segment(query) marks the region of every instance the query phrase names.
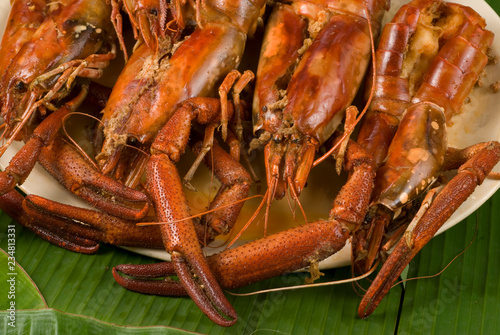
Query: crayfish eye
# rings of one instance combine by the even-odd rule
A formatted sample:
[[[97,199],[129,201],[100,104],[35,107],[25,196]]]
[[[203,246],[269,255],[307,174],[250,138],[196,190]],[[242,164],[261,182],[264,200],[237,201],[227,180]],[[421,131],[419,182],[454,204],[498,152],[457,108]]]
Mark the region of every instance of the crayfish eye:
[[[273,139],[274,143],[278,144],[282,143],[283,139],[281,136],[275,136]]]
[[[136,138],[132,137],[128,139],[127,144],[128,144],[132,146],[137,146],[139,142]]]
[[[20,91],[24,90],[25,88],[25,83],[21,81],[19,81],[15,86],[16,89]]]
[[[149,9],[151,10],[149,11],[151,15],[156,16],[158,15],[158,11],[154,8],[151,8],[153,9]]]
[[[301,136],[297,135],[298,134],[293,134],[291,138],[292,143],[296,144],[300,144],[301,142]]]

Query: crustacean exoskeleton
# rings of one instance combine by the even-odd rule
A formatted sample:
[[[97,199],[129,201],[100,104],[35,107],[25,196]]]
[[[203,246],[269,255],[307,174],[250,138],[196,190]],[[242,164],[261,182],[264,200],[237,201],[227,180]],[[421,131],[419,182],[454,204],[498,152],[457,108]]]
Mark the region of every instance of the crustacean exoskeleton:
[[[410,260],[482,181],[500,159],[500,144],[496,142],[481,143],[463,150],[449,150],[445,160],[446,144],[446,120],[459,110],[487,60],[486,51],[494,35],[484,29],[484,20],[468,7],[434,1],[417,1],[406,7],[396,16],[396,20],[418,20],[426,11],[421,9],[427,5],[435,11],[431,21],[436,22],[436,14],[442,10],[451,17],[441,22],[450,24],[449,29],[443,29],[445,39],[438,39],[443,43],[420,75],[418,90],[397,93],[392,99],[389,94],[378,89],[375,93],[374,105],[390,106],[406,102],[402,110],[406,110],[392,142],[385,168],[386,173],[394,173],[394,161],[401,160],[414,161],[417,165],[401,169],[403,173],[408,172],[401,187],[407,186],[406,181],[422,177],[411,189],[422,194],[437,176],[430,174],[445,170],[458,168],[458,175],[445,185],[423,214],[419,214],[386,263],[363,299],[359,309],[360,316],[365,317],[371,313]],[[348,204],[355,205],[353,200],[364,188],[359,184],[350,184],[357,173],[352,173],[349,180],[335,201],[329,221],[319,221],[264,238],[210,257],[208,261],[223,287],[236,287],[305,266],[324,257],[322,251],[334,252],[339,246],[331,242],[346,239],[350,231],[358,229],[363,219],[353,220],[355,214],[342,206]],[[161,287],[163,294],[180,294],[182,288],[167,279],[160,284],[150,280],[174,275],[175,271],[169,262],[150,266],[121,265],[114,270],[115,278],[131,289],[149,293]],[[366,174],[363,180],[365,188],[370,182],[368,172],[375,167],[367,164],[372,155],[365,153],[359,161],[353,159],[350,152],[355,144],[349,144],[346,156],[346,163],[350,172],[354,165]],[[412,193],[409,189],[393,197],[394,201],[404,203],[411,201]],[[382,47],[394,42],[406,51],[405,39],[400,46],[397,40],[388,38],[387,32],[382,35]],[[309,239],[316,231],[328,227],[339,229],[332,232],[332,237],[323,232],[317,234],[320,241]],[[383,180],[389,183],[394,179],[379,179],[388,176],[379,170],[376,187],[385,191]],[[389,78],[388,87],[399,79]],[[387,63],[391,75],[398,71],[390,67]],[[358,206],[362,214],[368,207]],[[119,277],[120,272],[133,278]],[[424,164],[425,171],[415,171]],[[389,101],[377,100],[381,95]],[[403,27],[403,31],[410,33],[408,27]],[[431,161],[438,162],[425,168]],[[393,57],[404,56],[395,52]],[[388,29],[398,30],[389,24]],[[358,147],[357,152],[362,153],[362,149]],[[311,248],[313,241],[318,244]],[[392,56],[388,51],[385,57]],[[383,87],[383,83],[376,83]]]
[[[136,227],[136,221],[124,219],[99,211],[61,204],[35,195],[29,195],[24,197],[16,189],[0,196],[0,208],[17,222],[51,243],[72,251],[85,254],[91,254],[97,251],[101,242],[116,245],[134,247],[163,248],[163,242],[158,226]],[[81,222],[87,223],[83,226]]]
[[[132,168],[128,176],[121,176],[121,166],[126,158],[127,144],[132,144],[146,151],[158,132],[169,119],[181,102],[192,97],[215,96],[217,87],[229,72],[236,68],[241,60],[248,33],[254,30],[263,3],[230,4],[221,2],[215,4],[207,3],[202,14],[203,28],[198,27],[187,37],[172,45],[174,41],[160,38],[157,48],[152,49],[143,44],[137,47],[118,79],[103,113],[104,143],[97,160],[104,173],[108,174],[112,173],[128,185],[133,185],[144,169]],[[140,160],[133,163],[139,165],[145,162]],[[125,93],[128,99],[122,99]],[[185,62],[186,58],[192,61]]]
[[[182,184],[175,178],[176,170],[174,163],[187,143],[168,141],[166,147],[162,140],[178,134],[185,142],[189,136],[189,125],[194,118],[203,123],[211,120],[198,119],[205,116],[204,106],[194,107],[187,102],[176,112],[182,101],[192,97],[215,96],[216,85],[232,70],[236,68],[241,59],[248,33],[254,29],[265,2],[208,2],[203,5],[198,27],[188,37],[179,42],[167,56],[155,61],[159,52],[142,45],[136,49],[129,62],[135,62],[136,52],[148,53],[151,57],[137,65],[148,72],[146,81],[139,77],[138,85],[148,85],[148,90],[139,90],[130,85],[141,71],[122,72],[103,114],[103,119],[105,139],[102,150],[97,159],[105,173],[121,171],[125,146],[130,138],[137,144],[148,147],[156,136],[151,157],[141,161],[135,166],[144,166],[147,161],[147,185],[154,202],[158,221],[167,222],[185,219],[189,214],[188,206],[183,202]],[[236,322],[236,314],[223,295],[204,258],[192,220],[163,224],[161,228],[167,250],[171,253],[179,278],[197,304],[210,318],[219,324],[227,326]],[[175,126],[176,132],[157,135],[158,131],[167,123],[166,128],[182,116],[183,123]],[[124,104],[121,96],[130,87],[131,103]],[[224,126],[227,113],[215,112]],[[128,83],[121,84],[121,76],[129,76]],[[144,169],[139,168],[131,174],[140,175]],[[169,175],[174,179],[161,178]],[[187,130],[187,135],[180,136]]]
[[[43,20],[29,38],[21,34],[16,42],[9,38],[5,42],[22,44],[15,56],[11,57],[0,82],[1,94],[0,92],[1,112],[5,124],[2,138],[7,140],[1,149],[2,154],[8,145],[22,135],[29,136],[28,123],[33,121],[33,115],[36,110],[41,110],[43,114],[47,109],[56,110],[51,102],[68,95],[76,77],[98,78],[102,73],[102,69],[115,57],[113,37],[115,33],[109,20],[110,6],[104,1],[80,1],[47,3],[41,12],[46,13]],[[10,47],[2,47],[2,51],[7,53],[4,57],[12,56]],[[13,20],[8,24],[19,24],[20,22]],[[26,3],[24,7],[31,7],[33,3]],[[8,27],[7,32],[14,30]],[[13,9],[19,9],[18,5]],[[26,134],[22,133],[25,128]]]
[[[0,207],[11,214],[10,208],[12,201],[22,201],[13,189],[16,184],[22,184],[34,167],[35,163],[39,162],[61,185],[94,207],[112,215],[117,216],[116,220],[134,220],[144,219],[148,213],[150,200],[144,193],[127,187],[118,181],[106,176],[102,175],[96,166],[92,166],[61,133],[64,117],[69,115],[81,105],[87,95],[88,85],[83,85],[77,96],[46,117],[35,129],[23,147],[14,155],[9,164],[0,175],[0,192],[5,195],[0,202]],[[69,233],[63,233],[63,229],[42,219],[42,215],[33,215],[34,211],[29,211],[25,208],[26,213],[17,213],[16,218],[20,215],[18,222],[31,229],[41,237],[55,244],[73,251],[89,253],[97,250],[97,243],[93,242],[93,247],[89,249],[86,241],[80,246],[69,237]],[[84,233],[76,234],[73,240],[78,240],[78,234],[91,238],[95,237]],[[98,241],[106,241],[117,240],[112,235],[106,239],[98,239]],[[139,242],[127,242],[126,244],[137,246]],[[138,234],[137,240],[148,241],[142,237]],[[123,230],[122,234],[126,235],[128,230]],[[153,246],[150,242],[143,245]],[[77,216],[74,220],[81,220]],[[114,221],[101,219],[101,221]]]
[[[155,204],[156,218],[148,218],[142,221],[157,221],[164,224],[142,231],[130,221],[91,210],[80,210],[35,196],[27,196],[22,206],[27,215],[18,218],[24,225],[51,242],[73,251],[90,253],[96,250],[98,242],[135,246],[158,247],[158,237],[162,235],[182,284],[202,309],[210,318],[219,324],[227,326],[235,322],[236,314],[225,300],[222,292],[215,287],[205,292],[200,287],[218,286],[217,282],[210,274],[198,240],[205,232],[202,228],[196,229],[192,220],[183,220],[190,216],[189,209],[183,195],[182,185],[175,165],[188,143],[191,122],[210,125],[219,123],[222,116],[220,99],[215,98],[193,98],[185,101],[157,136],[151,148],[152,155],[148,162],[146,186]],[[209,224],[208,235],[226,233],[236,219],[243,203],[237,201],[247,197],[251,181],[250,176],[236,159],[221,148],[215,141],[205,158],[206,162],[223,185],[211,203],[211,208],[225,207],[206,214],[201,219]],[[64,141],[58,140],[43,150],[40,162],[63,172],[70,166],[82,162],[74,148]],[[89,167],[84,168],[89,172],[84,173],[90,180],[103,177]],[[61,183],[71,183],[72,178],[59,172],[54,174],[63,176]],[[204,148],[204,143],[198,142],[193,149],[197,154]],[[7,202],[19,201],[19,195],[8,194]],[[218,311],[213,308],[214,303],[219,310],[233,319],[227,320],[219,315]],[[234,111],[233,105],[228,103],[227,115],[230,119]],[[152,233],[157,237],[147,237]],[[109,186],[102,184],[103,189]]]
[[[325,4],[297,1],[277,4],[268,22],[259,60],[253,106],[254,133],[260,137],[251,143],[251,149],[265,145],[264,152],[268,189],[263,201],[269,203],[274,199],[281,199],[288,188],[292,197],[296,202],[306,183],[318,149],[336,130],[353,100],[369,65],[373,35],[377,35],[382,17],[389,4],[382,1],[330,1]],[[346,131],[351,131],[355,124],[351,121],[346,127]],[[347,119],[354,119],[351,108]]]
[[[17,52],[6,67],[0,84],[2,108],[5,123],[3,136],[9,138],[2,148],[2,152],[14,140],[21,136],[28,143],[16,155],[6,169],[0,173],[0,193],[4,194],[23,183],[40,156],[58,135],[65,116],[74,111],[82,104],[88,92],[89,84],[84,81],[75,87],[76,97],[71,97],[71,101],[64,100],[57,107],[54,102],[65,98],[74,86],[76,77],[98,78],[102,73],[102,69],[115,57],[113,28],[109,21],[111,9],[104,1],[91,2],[86,1],[67,2],[46,4],[15,2],[12,10],[20,11],[13,18],[25,11],[29,13],[40,6],[44,16],[34,23],[35,31],[19,26],[18,31],[27,30],[21,34],[10,25],[21,24],[24,20],[10,20],[6,32],[11,35],[3,41],[17,45]],[[109,178],[94,178],[94,183],[75,178],[84,175],[90,180],[88,171],[83,168],[87,164],[80,158],[80,163],[74,164],[80,168],[74,175],[73,182],[44,163],[47,169],[71,191],[79,195],[93,205],[115,215],[130,218],[142,218],[148,213],[149,199],[140,192],[132,190]],[[49,108],[54,111],[40,121],[35,112],[38,108],[45,114]],[[6,45],[1,48],[2,57],[8,57],[14,52]],[[102,187],[107,182],[110,196],[103,196]],[[119,204],[122,199],[130,207],[135,207],[130,210]]]
[[[164,237],[165,247],[170,254],[173,265],[181,283],[200,308],[216,323],[226,326],[233,324],[238,316],[232,307],[226,300],[206,261],[197,238],[196,230],[192,220],[187,219],[190,215],[189,208],[183,196],[182,183],[175,165],[188,142],[191,122],[195,122],[209,125],[220,123],[222,115],[220,105],[220,100],[215,98],[191,98],[184,103],[161,130],[151,148],[152,155],[149,160],[146,173],[147,186],[154,203],[158,222],[163,223],[160,228]],[[250,177],[243,169],[239,175],[232,167],[240,165],[233,158],[223,160],[220,154],[213,158],[220,160],[215,164],[222,166],[225,175],[234,175],[232,184],[228,184],[224,192],[219,192],[212,203],[216,206],[230,204],[240,199],[247,197],[250,185]],[[231,219],[235,220],[242,204],[233,204],[231,210],[225,210],[221,213],[208,214],[210,222],[216,225],[222,221],[222,226]],[[225,320],[220,314],[225,315],[231,319]],[[228,108],[230,117],[234,108]]]
[[[348,180],[335,199],[328,219],[316,221],[256,240],[235,248],[229,249],[221,253],[208,257],[208,262],[221,286],[225,288],[235,288],[268,278],[303,268],[316,263],[343,248],[352,230],[356,229],[362,222],[368,206],[375,173],[374,163],[369,154],[353,141],[349,141],[347,146],[344,164],[346,169],[350,172]],[[148,265],[122,265],[115,267],[114,272],[115,279],[122,285],[134,291],[167,295],[180,294],[180,289],[176,283],[170,280],[158,281],[157,278],[172,276],[175,272],[171,262]],[[121,277],[120,272],[126,275]]]
[[[181,281],[195,301],[211,319],[222,325],[230,325],[236,321],[236,314],[225,298],[205,261],[192,220],[183,221],[189,214],[187,205],[183,201],[182,183],[175,178],[162,178],[167,175],[174,176],[177,172],[174,164],[187,144],[191,121],[207,125],[209,135],[215,128],[214,123],[221,123],[224,131],[227,127],[227,121],[235,111],[240,111],[239,104],[234,108],[226,100],[228,91],[236,80],[236,89],[254,77],[249,74],[230,73],[240,62],[247,36],[254,29],[265,2],[222,2],[206,3],[200,11],[199,24],[190,35],[173,46],[170,36],[158,36],[157,44],[152,49],[145,43],[139,44],[118,79],[103,113],[104,140],[100,154],[96,158],[103,171],[135,186],[139,184],[142,173],[146,170],[148,191],[155,205],[157,220],[162,223],[161,230],[166,248],[171,254]],[[237,179],[223,175],[224,192],[219,192],[212,205],[219,206],[230,200],[230,208],[207,214],[204,218],[213,224],[214,231],[222,227],[222,231],[226,230],[224,222],[234,221],[242,204],[237,201],[247,197],[250,179],[243,171]],[[226,164],[221,171],[232,168],[219,149],[215,146],[214,153],[217,164]],[[185,100],[195,96],[215,96],[215,89],[220,85],[221,99],[206,101],[202,98]],[[210,151],[211,139],[206,139],[201,150],[201,157]],[[132,144],[152,153],[150,157],[127,147]],[[167,122],[166,129],[174,124],[175,132],[165,131],[158,133]],[[124,154],[124,149],[143,156],[136,158]],[[127,167],[125,176],[121,175],[123,167],[132,162],[137,162]],[[220,83],[228,75],[230,84]],[[103,187],[103,193],[113,193]],[[55,142],[50,148],[60,144]]]
[[[259,138],[273,137],[266,146],[266,163],[271,196],[277,196],[276,183],[288,183],[297,194],[303,186],[318,146],[330,137],[338,124],[346,107],[351,103],[368,65],[371,50],[370,21],[375,32],[386,6],[386,1],[369,2],[365,8],[364,2],[351,2],[336,1],[329,3],[328,9],[312,3],[295,2],[290,5],[278,4],[268,26],[257,76],[262,76],[256,88],[258,109],[264,112],[256,120],[257,128],[267,127],[265,133]],[[346,152],[345,167],[350,173],[349,180],[335,200],[328,220],[321,220],[232,249],[209,259],[218,279],[224,287],[232,287],[267,278],[315,263],[339,250],[346,242],[351,232],[359,226],[364,218],[373,186],[374,168],[371,158],[355,142],[350,142]],[[159,281],[147,282],[122,277],[115,271],[115,279],[132,290],[151,292],[156,285],[156,293],[171,294],[170,287],[178,294],[178,285],[171,286]],[[152,274],[146,274],[148,266],[138,266],[139,272],[133,272],[133,266],[119,267],[125,274],[140,277],[155,277],[156,269],[169,265],[152,265]],[[289,79],[287,69],[295,70],[288,85],[288,105],[280,107],[278,88],[282,80]],[[307,48],[302,48],[307,30],[305,21],[300,14],[315,20],[316,24],[311,23],[312,44]],[[293,40],[289,49],[273,45],[273,41],[286,41]],[[346,78],[344,82],[332,84],[330,78]],[[295,162],[298,157],[304,157],[304,164]],[[323,28],[316,35],[313,26]],[[270,93],[275,95],[271,99],[263,98]],[[296,70],[293,65],[301,54]],[[315,92],[311,97],[302,91]],[[315,108],[321,117],[315,118]],[[328,103],[321,103],[327,97]]]
[[[362,272],[370,268],[377,254],[384,231],[395,211],[400,210],[425,191],[436,179],[440,172],[450,168],[456,169],[460,161],[443,166],[446,160],[450,161],[453,156],[446,157],[446,128],[440,124],[444,119],[433,109],[443,108],[446,125],[451,123],[451,117],[459,112],[465,100],[488,60],[486,53],[494,34],[484,29],[485,23],[481,17],[467,7],[430,0],[412,1],[400,9],[391,23],[387,24],[382,33],[381,41],[376,53],[377,72],[373,86],[376,93],[359,133],[358,142],[372,154],[378,166],[377,181],[368,228],[359,230],[353,255],[355,267]],[[394,137],[401,121],[405,127],[413,127],[414,135],[406,139],[402,129],[396,140]],[[426,128],[425,116],[434,113],[429,124],[434,127],[435,134]],[[388,251],[394,243],[390,243],[384,249]],[[476,151],[485,145],[479,144]],[[429,143],[426,148],[425,141]]]
[[[463,150],[447,149],[447,124],[451,124],[451,118],[460,111],[464,102],[488,61],[487,51],[493,40],[493,33],[485,29],[485,20],[471,8],[441,1],[425,0],[415,0],[400,9],[392,22],[384,29],[376,58],[378,71],[374,85],[376,92],[372,111],[368,115],[357,139],[374,155],[379,165],[372,202],[369,231],[360,228],[358,239],[369,237],[367,244],[361,243],[354,245],[353,259],[356,268],[367,271],[374,261],[386,228],[399,211],[423,194],[433,185],[442,171],[458,169],[458,174],[441,188],[429,190],[420,209],[406,230],[392,236],[384,247],[386,252],[394,245],[396,237],[403,235],[392,252],[363,298],[358,311],[361,318],[370,315],[409,262],[455,211],[483,181],[500,159],[500,144],[495,141],[477,144]]]

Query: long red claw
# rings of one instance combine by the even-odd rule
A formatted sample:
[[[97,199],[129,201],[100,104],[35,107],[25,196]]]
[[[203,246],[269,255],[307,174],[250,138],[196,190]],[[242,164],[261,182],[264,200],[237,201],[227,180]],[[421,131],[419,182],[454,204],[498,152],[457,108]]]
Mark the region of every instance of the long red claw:
[[[39,161],[46,170],[64,187],[99,209],[110,214],[124,219],[135,220],[143,219],[149,213],[149,199],[144,193],[130,188],[115,180],[100,173],[97,169],[92,166],[70,145],[61,139],[57,139],[48,147],[43,149],[40,156]]]
[[[55,232],[40,226],[30,225],[26,227],[34,233],[50,243],[65,249],[76,253],[87,254],[92,254],[97,252],[100,246],[98,242],[92,240],[71,235],[61,231]]]
[[[35,224],[30,216],[27,215],[23,208],[24,197],[15,190],[13,190],[1,196],[0,197],[0,208],[18,223],[27,228],[40,237],[51,243],[71,251],[81,253],[88,254],[95,253],[99,247],[99,243],[91,239],[84,238],[74,235],[70,232],[65,231],[51,225],[41,226],[39,220]],[[47,223],[44,219],[42,222]]]
[[[418,222],[410,224],[411,230],[407,230],[383,266],[363,298],[358,310],[358,315],[362,318],[368,317],[373,312],[390,289],[393,283],[403,270],[415,256],[432,238],[435,234],[457,209],[474,191],[483,181],[500,159],[500,142],[488,142],[484,149],[461,166],[456,176],[448,182],[434,200],[428,209]]]
[[[229,326],[235,323],[237,319],[237,314],[225,297],[208,264],[201,249],[192,220],[181,220],[189,216],[189,210],[183,194],[182,184],[174,163],[165,154],[155,154],[150,159],[147,170],[147,184],[154,202],[158,221],[164,223],[161,228],[167,250],[171,255],[173,264],[180,281],[192,299],[211,320],[222,326]]]
[[[183,286],[191,297],[202,311],[214,322],[221,326],[227,327],[232,325],[236,322],[238,317],[236,311],[226,299],[219,285],[213,276],[210,269],[206,264],[205,258],[201,263],[200,259],[196,260],[192,257],[186,263],[186,258],[180,254],[172,254],[172,261],[177,274]],[[224,318],[223,315],[224,315],[231,319]]]
[[[383,298],[391,288],[394,282],[400,275],[404,269],[419,251],[420,250],[412,249],[403,241],[404,237],[393,251],[388,259],[387,259],[379,273],[364,296],[358,309],[358,314],[360,318],[365,318],[372,314]]]
[[[113,268],[113,276],[120,285],[129,290],[145,294],[168,296],[186,296],[187,293],[181,282],[173,280],[168,277],[177,275],[174,269],[173,263],[169,262],[162,262],[164,263],[146,264],[135,265],[129,264],[125,264],[119,265]],[[161,278],[165,278],[162,280],[157,280]]]
[[[135,247],[162,248],[163,243],[158,226],[151,226],[139,227],[132,221],[124,220],[102,212],[63,204],[34,195],[28,195],[24,200],[22,210],[30,216],[34,220],[33,227],[35,224],[41,229],[54,231],[57,235],[72,237],[68,239],[87,239],[117,245]]]

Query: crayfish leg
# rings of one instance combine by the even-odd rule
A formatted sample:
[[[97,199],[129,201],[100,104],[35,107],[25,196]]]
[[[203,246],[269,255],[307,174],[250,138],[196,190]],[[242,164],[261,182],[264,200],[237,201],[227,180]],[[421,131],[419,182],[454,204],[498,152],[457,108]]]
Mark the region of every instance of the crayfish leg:
[[[251,178],[249,174],[241,164],[225,151],[215,142],[210,153],[205,156],[205,163],[214,173],[216,177],[222,184],[217,194],[210,204],[209,209],[211,210],[223,207],[214,212],[209,213],[204,215],[201,220],[201,232],[197,234],[202,237],[202,241],[209,242],[219,235],[228,233],[234,225],[243,206],[244,202],[243,200],[248,197],[251,183]],[[196,154],[201,148],[201,143],[197,143],[193,149]]]
[[[183,183],[186,187],[192,191],[196,191],[195,187],[191,184],[194,174],[205,157],[210,150],[213,146],[214,140],[214,132],[217,125],[215,124],[210,124],[206,126],[204,139],[201,147],[197,151],[195,160],[188,171],[185,175],[183,179]]]
[[[155,153],[150,159],[147,170],[147,183],[154,202],[158,221],[164,223],[160,227],[166,248],[171,255],[175,270],[182,284],[194,301],[206,315],[219,325],[228,326],[237,321],[237,314],[226,299],[207,263],[200,246],[192,220],[184,218],[190,217],[188,207],[183,193],[182,186],[176,167],[167,155],[163,153]]]
[[[415,256],[430,240],[440,228],[466,199],[471,195],[477,186],[481,184],[488,174],[500,160],[500,142],[488,142],[483,149],[462,165],[459,169],[457,175],[447,183],[418,222],[412,224],[398,244],[385,263],[363,298],[358,310],[359,316],[363,318],[368,317],[376,308],[403,270]]]
[[[42,149],[39,159],[40,164],[65,188],[91,204],[97,208],[116,216],[126,219],[139,220],[145,217],[148,213],[150,205],[150,200],[144,193],[128,187],[114,179],[102,174],[97,168],[93,166],[86,160],[82,156],[73,146],[68,143],[62,137],[57,137],[50,145]]]

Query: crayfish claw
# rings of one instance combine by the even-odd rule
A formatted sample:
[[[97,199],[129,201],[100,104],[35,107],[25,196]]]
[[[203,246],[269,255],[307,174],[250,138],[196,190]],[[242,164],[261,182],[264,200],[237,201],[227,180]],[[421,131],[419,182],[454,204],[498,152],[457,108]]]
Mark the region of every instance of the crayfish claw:
[[[174,268],[183,286],[189,295],[201,310],[214,322],[221,326],[227,327],[233,325],[237,320],[237,313],[231,305],[226,299],[219,286],[205,262],[199,262],[193,257],[186,257],[179,253],[175,252],[171,254]]]
[[[50,145],[42,150],[39,158],[39,162],[52,176],[58,180],[60,184],[71,192],[77,195],[97,208],[115,216],[125,219],[139,220],[143,218],[148,214],[150,202],[148,197],[143,193],[134,189],[127,187],[118,181],[104,175],[96,168],[92,166],[70,145],[62,139],[58,139]]]
[[[34,195],[28,195],[25,199],[22,205],[23,211],[32,219],[33,223],[44,228],[52,231],[63,237],[68,236],[77,236],[81,239],[87,239],[121,246],[159,248],[163,247],[163,242],[157,226],[138,227],[134,221],[125,220],[108,214],[90,209],[85,209],[63,204]]]
[[[99,247],[99,243],[93,240],[74,235],[73,233],[55,227],[49,224],[45,226],[40,226],[40,223],[47,223],[47,221],[36,220],[37,224],[35,225],[31,217],[24,211],[23,207],[24,197],[20,193],[15,190],[12,190],[0,196],[0,209],[24,227],[27,228],[45,240],[58,246],[74,252],[89,254],[95,253]]]
[[[222,326],[231,326],[237,321],[237,315],[233,308],[225,299],[219,299],[217,292],[213,292],[207,282],[203,273],[196,272],[192,274],[184,257],[179,253],[172,253],[172,262],[170,262],[142,265],[122,264],[113,268],[113,276],[120,285],[129,290],[145,294],[168,296],[184,296],[189,294],[204,313],[213,321]],[[180,282],[168,277],[176,275],[180,278]],[[228,318],[225,318],[222,313]]]
[[[151,157],[147,169],[147,184],[154,203],[158,221],[163,223],[160,227],[165,243],[166,250],[170,253],[175,271],[181,283],[189,295],[202,311],[213,321],[222,326],[229,326],[235,323],[237,319],[237,314],[226,299],[205,258],[200,246],[192,220],[186,218],[190,216],[187,204],[184,198],[180,178],[174,164],[167,155],[158,153]]]
[[[168,277],[176,275],[172,262],[162,262],[164,263],[144,264],[135,265],[131,264],[124,264],[114,267],[112,271],[114,279],[122,286],[127,289],[136,292],[146,294],[166,296],[184,296],[188,294],[180,282],[169,278]],[[157,280],[162,278],[164,280]]]
[[[482,149],[464,163],[458,170],[458,174],[445,185],[419,219],[412,222],[407,229],[403,238],[398,243],[388,258],[363,298],[357,312],[362,319],[369,316],[376,308],[382,299],[391,288],[394,282],[413,258],[431,239],[463,202],[473,193],[477,186],[481,184],[488,174],[500,160],[500,142],[485,142]]]
[[[25,226],[37,235],[50,243],[70,251],[83,254],[93,254],[97,252],[100,246],[98,242],[88,239],[77,236],[72,235],[61,231],[55,232],[40,226],[30,225]]]
[[[362,300],[358,309],[358,314],[360,318],[365,318],[372,314],[388,291],[391,289],[394,282],[400,275],[404,269],[418,252],[421,249],[412,249],[405,243],[399,243],[384,264],[379,273],[362,299]]]

